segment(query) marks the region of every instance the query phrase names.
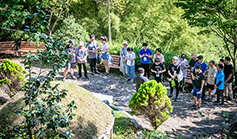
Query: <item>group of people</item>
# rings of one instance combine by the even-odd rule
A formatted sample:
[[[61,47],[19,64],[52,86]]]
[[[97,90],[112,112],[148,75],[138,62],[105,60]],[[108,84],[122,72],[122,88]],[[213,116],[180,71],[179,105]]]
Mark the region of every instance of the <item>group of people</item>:
[[[176,89],[176,95],[175,100],[178,99],[179,92],[183,92],[185,85],[185,80],[187,76],[187,69],[190,68],[191,70],[191,78],[193,86],[192,94],[195,102],[194,107],[201,108],[201,99],[209,99],[211,98],[211,94],[213,93],[213,102],[222,106],[224,105],[224,97],[229,99],[234,103],[235,100],[232,88],[233,76],[233,67],[230,62],[230,58],[226,56],[225,60],[222,59],[221,58],[216,68],[213,60],[209,62],[210,65],[208,69],[208,65],[203,61],[203,56],[201,55],[198,56],[194,53],[190,54],[192,58],[189,63],[186,59],[186,55],[182,54],[180,58],[175,55],[172,59],[172,63],[170,63],[167,70],[164,64],[165,59],[160,48],[156,48],[156,53],[153,55],[152,51],[148,47],[148,43],[143,43],[143,49],[141,49],[139,53],[139,57],[141,60],[141,66],[138,70],[139,75],[137,77],[135,74],[135,63],[136,55],[131,47],[128,47],[127,41],[123,41],[122,46],[123,46],[120,51],[120,70],[124,77],[128,77],[128,82],[136,83],[136,92],[142,83],[149,81],[151,72],[158,83],[164,81],[163,73],[167,71],[169,76],[168,80],[170,83],[170,88],[171,88],[169,97],[172,97],[174,88]],[[74,70],[76,67],[76,61],[79,68],[78,75],[80,80],[82,76],[81,70],[83,65],[85,79],[86,78],[89,79],[87,72],[87,53],[89,54],[90,66],[91,71],[92,75],[98,74],[96,63],[98,58],[97,52],[101,51],[102,55],[101,55],[105,68],[105,76],[109,75],[109,47],[108,43],[106,36],[102,36],[100,39],[101,43],[101,47],[99,50],[99,45],[97,41],[95,41],[95,36],[90,34],[90,40],[84,48],[84,42],[79,42],[79,47],[75,49],[73,40],[70,40],[68,44],[65,49],[71,57],[67,62],[63,77],[63,81],[65,81],[67,72],[70,70],[71,76],[73,79],[77,79],[74,75]],[[208,96],[205,98],[205,85],[208,90]],[[209,73],[206,75],[207,69]],[[151,65],[151,61],[153,62]]]

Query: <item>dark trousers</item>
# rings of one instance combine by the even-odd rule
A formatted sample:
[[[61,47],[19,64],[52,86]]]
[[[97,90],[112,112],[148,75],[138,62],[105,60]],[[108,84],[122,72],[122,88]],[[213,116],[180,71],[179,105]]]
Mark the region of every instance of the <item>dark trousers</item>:
[[[84,76],[87,77],[88,77],[87,74],[87,70],[86,65],[88,64],[84,63],[79,64],[78,62],[78,67],[79,67],[78,71],[79,77],[82,77],[81,69],[83,64],[84,73]]]
[[[178,97],[179,91],[179,85],[178,81],[175,80],[176,87],[175,85],[176,91],[176,97]],[[170,81],[170,86],[171,90],[170,91],[170,95],[174,94],[173,93],[174,86],[173,88]]]
[[[157,83],[159,83],[163,80],[162,79],[161,77],[155,77],[155,81],[156,79]]]
[[[90,58],[90,68],[92,73],[97,71],[96,58],[92,58],[91,60]]]
[[[204,85],[202,95],[202,99],[203,101],[205,97],[205,93],[208,89],[206,88],[208,87]]]
[[[219,90],[218,88],[216,92],[217,94],[217,102],[220,102],[220,96],[222,100],[221,103],[223,106],[224,102],[224,94],[223,96],[224,90]]]
[[[150,74],[150,64],[141,64],[142,68],[143,67],[145,71],[144,76],[146,76],[149,80]]]

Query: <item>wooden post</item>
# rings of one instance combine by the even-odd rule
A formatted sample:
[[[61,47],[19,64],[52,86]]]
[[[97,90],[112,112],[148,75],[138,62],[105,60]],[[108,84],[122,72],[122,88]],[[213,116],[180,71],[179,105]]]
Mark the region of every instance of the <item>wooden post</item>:
[[[110,14],[110,4],[109,0],[108,1],[108,15],[109,21],[108,19],[109,25],[108,27],[109,31],[109,41],[111,42],[112,41],[111,38],[111,27]]]

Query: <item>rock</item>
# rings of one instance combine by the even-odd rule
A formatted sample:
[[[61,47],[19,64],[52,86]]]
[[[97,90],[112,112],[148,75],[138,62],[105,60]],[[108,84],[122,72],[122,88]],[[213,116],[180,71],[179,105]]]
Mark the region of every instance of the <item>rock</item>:
[[[230,129],[228,135],[227,133],[227,138],[230,138],[237,139],[237,134],[234,132],[237,132],[237,121],[235,121],[232,125]]]

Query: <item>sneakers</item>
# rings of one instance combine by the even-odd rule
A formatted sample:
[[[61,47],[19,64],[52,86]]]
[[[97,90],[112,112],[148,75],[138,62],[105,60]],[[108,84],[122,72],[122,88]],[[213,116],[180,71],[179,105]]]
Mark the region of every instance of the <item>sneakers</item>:
[[[62,81],[65,81],[66,79],[66,77],[63,77]]]
[[[76,80],[76,77],[75,76],[71,76],[72,79]]]
[[[197,109],[198,110],[200,110],[202,108],[198,106]]]
[[[99,75],[100,73],[96,71],[96,72],[94,73]]]
[[[78,80],[81,80],[82,77],[78,77]]]
[[[195,107],[199,107],[197,105],[193,104],[192,107],[197,108]]]
[[[88,77],[84,77],[89,80],[91,78]]]
[[[220,107],[224,107],[226,105],[222,104],[217,105]]]
[[[208,96],[204,99],[208,100],[209,98],[209,96]]]
[[[171,95],[167,96],[170,98],[173,96]]]
[[[215,102],[217,100],[214,98],[213,97],[212,102]]]

